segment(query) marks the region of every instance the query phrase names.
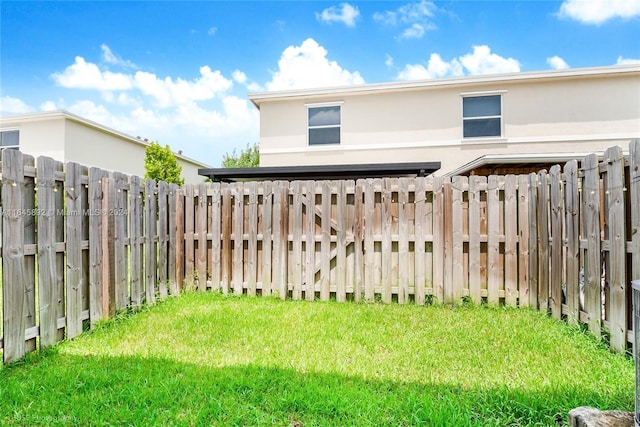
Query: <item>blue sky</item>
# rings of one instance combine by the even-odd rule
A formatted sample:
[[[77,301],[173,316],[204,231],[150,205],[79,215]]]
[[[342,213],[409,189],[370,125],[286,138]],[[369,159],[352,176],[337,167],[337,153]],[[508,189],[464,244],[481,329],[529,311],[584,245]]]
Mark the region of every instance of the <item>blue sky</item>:
[[[219,166],[223,155],[259,140],[259,112],[247,99],[247,93],[287,89],[344,85],[480,74],[613,65],[640,61],[640,0],[488,1],[370,1],[366,2],[268,1],[198,1],[190,2],[150,1],[50,2],[0,1],[0,113],[10,114],[63,109],[131,135],[157,141],[212,166]]]

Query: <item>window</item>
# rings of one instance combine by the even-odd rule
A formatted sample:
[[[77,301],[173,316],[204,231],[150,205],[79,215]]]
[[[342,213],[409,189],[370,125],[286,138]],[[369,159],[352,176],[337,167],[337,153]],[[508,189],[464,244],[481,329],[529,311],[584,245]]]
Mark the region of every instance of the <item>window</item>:
[[[4,150],[5,149],[19,149],[19,131],[15,130],[10,131],[0,131],[0,149]]]
[[[488,137],[498,137],[502,136],[502,104],[501,95],[489,95],[485,96],[471,96],[463,97],[463,134],[464,138]]]
[[[340,144],[341,140],[341,105],[331,105],[329,106],[308,106],[308,145]]]

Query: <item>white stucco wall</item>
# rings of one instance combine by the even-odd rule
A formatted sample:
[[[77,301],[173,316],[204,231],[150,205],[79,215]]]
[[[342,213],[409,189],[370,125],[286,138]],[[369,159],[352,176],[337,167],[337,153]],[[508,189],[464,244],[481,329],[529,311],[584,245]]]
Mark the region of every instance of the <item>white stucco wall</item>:
[[[586,152],[601,151],[615,144],[628,145],[628,139],[640,137],[640,69],[634,72],[570,76],[550,78],[478,82],[470,79],[450,85],[358,91],[349,91],[301,96],[287,95],[259,100],[261,119],[260,158],[262,166],[431,161],[442,161],[442,167],[438,174],[446,173],[487,154],[531,154],[553,152]],[[502,94],[503,135],[499,138],[477,139],[464,139],[462,132],[462,94],[496,90]],[[342,102],[342,139],[339,145],[307,146],[307,105],[319,102]]]
[[[52,112],[0,117],[0,130],[18,130],[20,134],[19,138],[20,150],[35,157],[46,156],[65,162],[75,162],[90,167],[97,167],[107,170],[143,177],[145,172],[144,163],[146,143],[64,112]],[[177,155],[178,161],[182,166],[182,175],[186,183],[201,183],[205,178],[197,174],[198,169],[206,166]]]

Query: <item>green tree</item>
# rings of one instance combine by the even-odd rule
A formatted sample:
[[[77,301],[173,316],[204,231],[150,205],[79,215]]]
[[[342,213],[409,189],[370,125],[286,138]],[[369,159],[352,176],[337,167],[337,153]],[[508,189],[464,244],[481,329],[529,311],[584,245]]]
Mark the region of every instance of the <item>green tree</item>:
[[[184,180],[181,176],[182,171],[182,167],[168,145],[162,146],[156,142],[152,142],[146,149],[145,156],[145,178],[150,178],[159,181],[180,185],[184,185]]]
[[[222,162],[222,167],[227,168],[237,168],[258,167],[260,158],[259,155],[259,147],[258,143],[252,144],[254,145],[247,144],[246,148],[237,153],[235,148],[231,154],[224,154]]]

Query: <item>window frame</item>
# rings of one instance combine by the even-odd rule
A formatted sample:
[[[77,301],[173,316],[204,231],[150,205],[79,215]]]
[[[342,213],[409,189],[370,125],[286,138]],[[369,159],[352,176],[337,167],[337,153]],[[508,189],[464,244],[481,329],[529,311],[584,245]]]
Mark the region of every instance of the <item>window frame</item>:
[[[462,100],[461,106],[462,128],[462,139],[466,141],[471,140],[504,139],[504,95],[508,92],[505,90],[495,90],[492,91],[468,92],[460,93]],[[464,105],[465,99],[483,97],[493,97],[498,95],[500,102],[500,115],[494,115],[478,116],[466,117],[464,115]],[[465,136],[464,130],[466,121],[485,120],[488,119],[499,119],[499,135],[471,136]]]
[[[18,149],[19,151],[20,145],[20,130],[16,128],[7,128],[3,129],[0,129],[0,151],[4,150],[5,149]],[[17,132],[18,136],[18,144],[16,145],[8,145],[6,146],[2,145],[2,135],[11,132]]]
[[[337,146],[342,145],[342,133],[343,111],[342,105],[344,104],[344,101],[335,101],[331,102],[311,103],[305,104],[306,110],[306,147],[316,147]],[[309,118],[310,110],[317,108],[325,108],[328,107],[339,107],[339,124],[312,126],[309,123]],[[320,143],[312,143],[310,135],[312,129],[335,129],[336,127],[339,131],[338,136],[338,142]]]

